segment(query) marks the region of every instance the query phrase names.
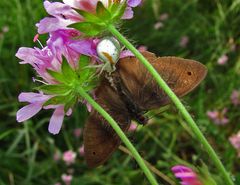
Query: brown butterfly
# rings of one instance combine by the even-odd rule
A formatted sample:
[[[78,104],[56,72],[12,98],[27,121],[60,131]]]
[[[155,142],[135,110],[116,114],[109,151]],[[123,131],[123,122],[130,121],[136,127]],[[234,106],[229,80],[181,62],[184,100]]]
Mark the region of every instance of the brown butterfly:
[[[141,115],[150,110],[155,109],[170,103],[170,100],[163,90],[158,85],[145,67],[140,63],[136,57],[125,57],[127,58],[120,59],[116,66],[116,70],[111,75],[112,81],[110,81],[106,78],[103,79],[96,91],[96,100],[117,122],[123,131],[127,131],[130,125],[131,120],[135,120],[145,125],[146,119]],[[154,53],[147,52],[142,53],[153,66],[178,97],[181,97],[193,90],[205,77],[207,73],[207,70],[205,66],[198,62],[181,58],[173,57],[156,57]],[[90,115],[85,126],[84,133],[84,144],[85,158],[89,167],[97,167],[107,161],[113,152],[117,149],[121,142],[119,138],[111,127],[101,115],[94,110]]]

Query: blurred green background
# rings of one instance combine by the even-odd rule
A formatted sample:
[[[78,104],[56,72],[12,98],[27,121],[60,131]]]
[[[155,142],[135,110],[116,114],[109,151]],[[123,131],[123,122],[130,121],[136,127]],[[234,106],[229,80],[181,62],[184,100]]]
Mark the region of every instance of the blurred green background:
[[[38,45],[32,41],[36,32],[35,23],[47,15],[45,11],[41,0],[0,0],[0,123],[0,185],[52,185],[61,181],[61,175],[65,173],[72,174],[73,178],[72,184],[107,185],[148,184],[147,180],[135,161],[122,151],[117,151],[109,161],[102,167],[95,169],[88,169],[83,159],[77,151],[82,144],[82,137],[76,138],[73,133],[75,128],[82,128],[87,115],[85,108],[78,106],[71,118],[65,118],[64,127],[59,135],[55,136],[49,134],[47,129],[51,111],[42,111],[32,119],[22,124],[16,122],[15,113],[23,104],[18,103],[17,97],[20,92],[29,92],[34,86],[32,79],[34,72],[29,65],[19,65],[19,61],[15,56],[16,51],[22,46],[31,47]],[[208,76],[196,90],[183,99],[184,103],[193,116],[197,123],[217,152],[225,166],[232,174],[236,184],[240,184],[240,162],[236,151],[229,141],[229,137],[237,133],[240,128],[240,106],[233,106],[230,97],[234,90],[240,90],[240,4],[240,0],[145,0],[144,4],[135,10],[135,18],[122,24],[121,31],[137,46],[146,46],[151,51],[160,56],[166,56],[171,55],[194,59],[204,63],[208,68]],[[194,136],[174,107],[170,105],[164,113],[157,116],[151,125],[138,129],[135,134],[130,132],[129,136],[143,157],[160,171],[178,183],[171,171],[171,167],[177,164],[184,164],[201,168],[206,163],[210,172],[219,185],[224,185],[218,172],[206,153]],[[225,116],[230,120],[226,125],[217,125],[207,117],[207,111],[214,110],[222,111],[225,107],[228,111]],[[62,160],[54,161],[54,155],[56,151],[61,153],[70,149],[78,153],[75,163],[69,167]],[[161,178],[157,176],[159,184],[170,184]],[[45,43],[46,35],[39,38]],[[219,64],[223,60],[226,64]]]

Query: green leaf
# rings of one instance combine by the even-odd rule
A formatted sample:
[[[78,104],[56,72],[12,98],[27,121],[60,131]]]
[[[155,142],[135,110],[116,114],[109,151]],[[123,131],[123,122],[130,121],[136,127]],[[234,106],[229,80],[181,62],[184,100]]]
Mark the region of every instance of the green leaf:
[[[46,103],[45,101],[44,106],[53,105],[64,105],[70,100],[71,96],[67,95],[63,96],[56,96],[52,98],[50,98]]]
[[[68,110],[74,106],[77,102],[77,96],[73,96],[73,98],[69,99],[69,101],[65,104],[64,109],[65,113],[69,111]]]
[[[105,30],[105,26],[102,26],[94,23],[88,22],[78,22],[80,23],[71,24],[70,27],[74,28],[87,35],[88,36],[95,36],[99,34]]]
[[[89,65],[90,61],[90,57],[85,55],[81,55],[79,61],[79,68],[80,70]]]
[[[101,1],[98,1],[96,11],[97,15],[103,22],[107,22],[111,19],[111,15],[110,13],[105,7]]]
[[[63,57],[62,65],[61,67],[62,73],[66,81],[70,82],[74,80],[75,78],[76,80],[76,73],[71,67],[67,61],[65,57]]]
[[[61,73],[47,69],[47,72],[55,79],[59,82],[66,83],[66,80],[62,74],[63,73]]]
[[[85,18],[84,22],[85,22],[100,23],[101,21],[101,19],[97,16],[93,14],[82,10],[76,9],[74,10],[76,11]]]
[[[118,21],[123,16],[125,11],[127,7],[127,4],[126,3],[122,4],[118,5],[120,4],[114,3],[111,8],[112,22]]]
[[[37,88],[37,90],[43,91],[44,93],[54,95],[65,94],[69,92],[70,91],[69,86],[62,84],[58,84],[54,85],[43,85]]]

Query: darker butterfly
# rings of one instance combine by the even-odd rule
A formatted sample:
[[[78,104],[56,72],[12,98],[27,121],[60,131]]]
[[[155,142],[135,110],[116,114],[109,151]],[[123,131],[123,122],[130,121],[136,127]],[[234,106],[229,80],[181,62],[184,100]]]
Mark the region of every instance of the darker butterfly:
[[[127,58],[120,59],[116,66],[116,70],[111,75],[111,80],[104,77],[95,92],[96,100],[117,122],[123,131],[127,131],[130,125],[131,120],[135,120],[140,123],[145,124],[146,120],[143,116],[144,113],[150,110],[155,109],[170,103],[170,100],[163,90],[158,85],[145,67],[140,63],[136,57],[125,57]],[[156,57],[153,53],[147,52],[142,53],[153,66],[177,96],[182,97],[194,89],[205,77],[207,73],[206,67],[200,63],[195,61],[174,57]],[[86,161],[89,167],[96,167],[106,162],[114,151],[118,148],[121,143],[120,138],[102,116],[97,111],[92,111],[85,126],[84,133],[84,148]]]

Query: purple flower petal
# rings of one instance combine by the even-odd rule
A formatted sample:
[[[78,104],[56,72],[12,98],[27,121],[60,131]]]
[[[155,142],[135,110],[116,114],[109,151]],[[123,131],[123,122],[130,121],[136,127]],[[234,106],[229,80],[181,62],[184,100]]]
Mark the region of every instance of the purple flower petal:
[[[134,13],[131,7],[127,7],[125,11],[123,17],[122,15],[122,19],[132,19],[134,14]]]
[[[96,50],[96,46],[93,41],[94,40],[89,39],[87,40],[80,40],[70,43],[69,46],[70,48],[79,53],[82,54],[90,56],[95,56],[97,55]]]
[[[135,7],[140,5],[142,1],[143,0],[128,0],[128,5],[131,7]]]
[[[44,104],[42,103],[46,101],[52,96],[45,95],[41,93],[40,93],[24,92],[22,94],[21,92],[18,98],[19,102],[26,102],[33,103],[38,102]]]
[[[134,54],[129,50],[125,50],[120,53],[120,58],[125,58],[130,56],[134,56]]]
[[[42,109],[42,104],[40,103],[32,103],[34,104],[30,104],[25,106],[19,110],[18,109],[17,116],[17,121],[19,122],[23,122],[34,116],[36,114]]]
[[[72,21],[81,21],[83,18],[75,11],[68,5],[63,3],[57,2],[53,2],[45,1],[44,4],[45,10],[46,8],[47,13],[57,18],[62,19],[70,19]]]
[[[65,113],[64,112],[64,106],[58,106],[60,107],[56,108],[50,120],[49,126],[48,127],[48,131],[53,134],[54,134],[54,135],[59,133],[62,125]]]
[[[38,23],[36,25],[38,28],[38,33],[41,34],[52,32],[60,29],[64,29],[69,25],[75,22],[68,19],[64,20],[66,19],[61,19],[61,20],[57,18],[53,17],[47,17],[43,19]]]

